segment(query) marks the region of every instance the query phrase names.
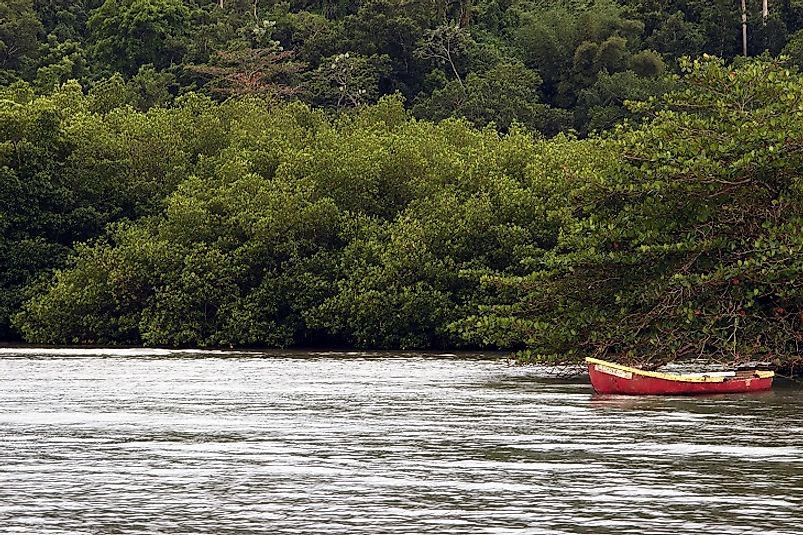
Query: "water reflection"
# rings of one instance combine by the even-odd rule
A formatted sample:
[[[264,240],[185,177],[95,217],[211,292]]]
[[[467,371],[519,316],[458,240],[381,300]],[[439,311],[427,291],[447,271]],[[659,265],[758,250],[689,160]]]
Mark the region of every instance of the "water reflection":
[[[102,350],[49,353],[0,351],[0,533],[672,533],[696,531],[708,533],[800,533],[803,520],[803,442],[797,408],[803,397],[797,388],[781,387],[765,395],[694,398],[594,397],[585,381],[542,378],[538,372],[487,360],[408,356],[402,359],[386,354],[290,356],[247,354],[166,353]]]

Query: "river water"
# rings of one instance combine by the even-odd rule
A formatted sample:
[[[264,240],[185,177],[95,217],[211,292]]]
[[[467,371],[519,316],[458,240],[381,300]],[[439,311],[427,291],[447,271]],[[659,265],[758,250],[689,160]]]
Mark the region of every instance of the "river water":
[[[0,349],[0,533],[70,534],[135,533],[408,534],[673,533],[803,533],[803,391],[793,385],[777,385],[771,393],[701,398],[594,397],[585,379],[556,379],[541,369],[509,367],[504,362],[440,355],[171,352],[163,350],[64,350]]]

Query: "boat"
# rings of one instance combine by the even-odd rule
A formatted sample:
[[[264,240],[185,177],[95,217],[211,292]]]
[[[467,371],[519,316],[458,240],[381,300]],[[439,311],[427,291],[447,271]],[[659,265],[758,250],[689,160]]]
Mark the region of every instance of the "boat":
[[[775,372],[748,368],[729,371],[683,374],[664,373],[639,369],[590,357],[585,359],[587,364],[591,383],[595,392],[599,394],[650,395],[690,395],[742,393],[763,391],[771,388]]]

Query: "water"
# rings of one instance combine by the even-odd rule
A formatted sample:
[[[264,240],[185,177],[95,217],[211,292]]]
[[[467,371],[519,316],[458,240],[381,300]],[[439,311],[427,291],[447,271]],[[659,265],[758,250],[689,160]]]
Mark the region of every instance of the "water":
[[[803,533],[803,423],[799,415],[803,391],[779,384],[771,393],[713,398],[595,398],[585,381],[545,378],[542,370],[508,367],[501,362],[440,356],[406,357],[324,354],[269,355],[202,352],[71,350],[0,350],[0,533],[72,534],[185,533],[357,534],[482,533]]]

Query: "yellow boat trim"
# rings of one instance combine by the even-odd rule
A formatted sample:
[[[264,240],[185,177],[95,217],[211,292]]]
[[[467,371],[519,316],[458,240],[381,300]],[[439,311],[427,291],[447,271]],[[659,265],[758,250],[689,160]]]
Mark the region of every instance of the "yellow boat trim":
[[[672,381],[695,382],[710,383],[723,382],[727,379],[733,381],[733,377],[697,375],[692,375],[670,374],[658,372],[647,371],[635,368],[629,367],[595,358],[587,357],[586,362],[590,364],[597,364],[605,366],[638,375]],[[760,371],[756,370],[755,374],[757,378],[770,378],[775,376],[774,371]]]

